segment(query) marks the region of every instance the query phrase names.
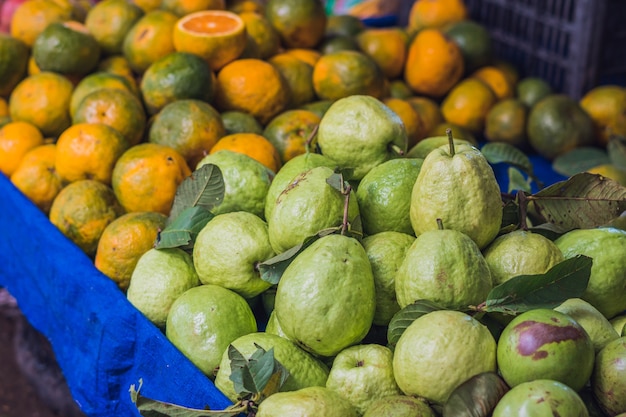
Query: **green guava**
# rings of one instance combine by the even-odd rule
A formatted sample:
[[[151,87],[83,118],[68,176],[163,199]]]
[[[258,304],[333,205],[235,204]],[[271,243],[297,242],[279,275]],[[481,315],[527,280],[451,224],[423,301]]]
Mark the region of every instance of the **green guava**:
[[[372,403],[363,416],[364,417],[436,417],[432,408],[423,400],[409,396],[403,395],[393,395],[380,398]]]
[[[538,379],[519,384],[511,389],[500,399],[493,412],[492,417],[524,417],[528,416],[539,417],[552,417],[556,416],[569,417],[590,417],[585,404],[579,395],[569,386],[557,381],[545,379]]]
[[[621,337],[609,343],[597,354],[595,366],[591,379],[591,385],[596,399],[601,407],[607,415],[613,416],[622,413],[626,413],[626,337]]]
[[[591,339],[583,327],[568,315],[551,309],[540,308],[527,311],[514,318],[503,330],[498,341],[497,356],[500,373],[509,386],[513,387],[522,383],[538,379],[549,379],[561,382],[578,391],[587,383],[593,369],[595,353]]]
[[[589,303],[579,298],[572,298],[565,301],[558,306],[554,308],[554,310],[567,314],[582,326],[590,337],[593,344],[596,354],[608,343],[620,337],[620,336],[605,316]]]
[[[315,387],[300,388],[300,390],[287,392],[281,392],[271,395],[260,404],[256,416],[257,417],[358,417],[357,410],[346,400],[337,393],[332,390],[325,387]]]

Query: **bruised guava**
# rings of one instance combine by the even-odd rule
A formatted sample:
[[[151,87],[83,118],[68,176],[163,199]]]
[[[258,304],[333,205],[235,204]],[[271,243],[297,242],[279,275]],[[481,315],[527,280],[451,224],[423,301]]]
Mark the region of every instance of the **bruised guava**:
[[[494,410],[493,417],[506,417],[525,416],[529,415],[536,416],[550,416],[588,417],[589,415],[585,404],[578,394],[570,387],[557,381],[543,379],[539,379],[519,384],[506,393],[501,399]]]
[[[549,379],[561,382],[578,391],[585,385],[592,373],[594,361],[594,348],[590,337],[580,325],[568,315],[549,309],[534,309],[521,314],[511,321],[504,329],[498,342],[497,351],[497,361],[502,376],[509,386],[513,387],[527,381],[538,379]]]
[[[606,414],[612,416],[626,412],[626,337],[622,337],[609,343],[598,353],[591,381],[595,397]]]

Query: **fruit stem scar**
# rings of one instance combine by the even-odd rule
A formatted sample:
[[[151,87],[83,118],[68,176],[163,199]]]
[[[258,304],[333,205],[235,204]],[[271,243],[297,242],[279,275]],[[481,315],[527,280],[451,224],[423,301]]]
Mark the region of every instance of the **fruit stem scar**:
[[[403,156],[405,153],[403,149],[397,145],[392,143],[391,142],[390,147],[391,151],[395,153],[400,156]]]

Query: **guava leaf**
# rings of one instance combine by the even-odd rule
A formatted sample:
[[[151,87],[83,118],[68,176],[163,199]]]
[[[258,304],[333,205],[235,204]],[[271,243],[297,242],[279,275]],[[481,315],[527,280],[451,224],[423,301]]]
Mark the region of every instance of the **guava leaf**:
[[[532,173],[533,167],[529,158],[521,151],[516,147],[503,142],[493,142],[485,144],[481,149],[481,152],[489,162],[493,164],[500,163],[505,163],[519,168],[526,173]]]
[[[608,141],[607,147],[607,151],[609,158],[610,162],[618,168],[626,170],[626,138],[619,136],[615,136]]]
[[[464,382],[453,391],[443,407],[443,417],[489,417],[497,404],[504,395],[509,391],[509,387],[501,377],[494,372],[485,372],[474,376]]]
[[[155,247],[156,249],[175,248],[180,248],[184,250],[191,250],[198,234],[202,229],[214,216],[210,211],[200,206],[193,206],[185,209],[169,224],[158,235]]]
[[[429,300],[424,299],[420,299],[406,306],[394,314],[389,323],[387,331],[387,341],[389,348],[394,349],[400,337],[411,323],[418,318],[428,313],[439,310],[444,310],[445,308]]]
[[[326,181],[329,185],[342,194],[345,193],[348,188],[351,187],[348,181],[344,180],[344,175],[340,170],[339,172],[335,172],[328,177]]]
[[[593,228],[604,224],[617,217],[626,210],[626,188],[615,181],[599,175],[584,172],[577,174],[564,181],[558,182],[526,198],[534,203],[534,209],[544,220],[556,224],[564,231],[580,228]]]
[[[174,221],[186,208],[199,206],[209,211],[222,203],[225,191],[225,187],[222,174],[220,168],[213,164],[205,164],[196,170],[178,186],[169,217],[170,222]]]
[[[300,253],[318,239],[329,234],[337,233],[342,227],[335,227],[322,230],[315,235],[305,238],[302,243],[291,248],[257,265],[260,273],[261,279],[274,285],[278,284],[281,277],[285,270],[294,259]]]
[[[490,312],[498,312],[510,314],[515,314],[538,308],[553,308],[570,298],[577,298],[581,296],[587,287],[591,271],[592,258],[582,255],[578,255],[572,258],[567,259],[555,265],[544,274],[516,276],[493,288],[489,293],[483,311]]]
[[[567,230],[558,226],[558,225],[551,223],[544,223],[536,226],[530,227],[528,230],[534,233],[540,234],[545,237],[553,241],[562,235],[567,232]]]
[[[146,417],[230,417],[237,416],[248,410],[248,406],[238,403],[224,410],[194,409],[156,400],[142,396],[139,392],[143,381],[140,380],[139,388],[135,389],[135,385],[133,383],[129,390],[131,400],[137,408],[141,416]]]
[[[520,190],[528,192],[531,192],[531,188],[530,179],[525,178],[522,173],[519,169],[513,167],[509,167],[507,171],[508,173],[509,184],[508,185],[508,192],[510,193],[516,190]]]
[[[228,354],[231,361],[231,371],[230,380],[233,381],[235,391],[242,397],[259,394],[264,397],[266,397],[279,390],[289,376],[289,372],[275,359],[273,347],[267,351],[255,343],[257,350],[247,359],[231,344],[228,348]]]
[[[557,157],[553,160],[552,167],[554,171],[565,176],[569,177],[588,170],[596,166],[609,163],[610,159],[606,150],[595,147],[578,147]]]

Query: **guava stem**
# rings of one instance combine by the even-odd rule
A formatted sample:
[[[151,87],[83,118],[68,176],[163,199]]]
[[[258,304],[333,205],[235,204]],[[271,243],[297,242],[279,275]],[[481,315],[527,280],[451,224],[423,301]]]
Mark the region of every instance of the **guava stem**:
[[[344,201],[343,220],[342,219],[341,235],[345,235],[346,234],[348,229],[349,215],[349,206],[351,190],[352,189],[350,184],[348,184],[344,190],[343,192],[345,197]]]
[[[444,230],[444,227],[443,222],[441,218],[437,218],[436,220],[438,228],[438,230]]]
[[[452,133],[452,130],[449,128],[446,129],[446,134],[448,138],[449,147],[450,151],[450,155],[453,156],[455,155],[455,148],[454,141]]]
[[[312,131],[307,138],[305,142],[305,152],[308,153],[310,152],[310,146],[312,142],[318,131],[319,125],[320,124],[316,124]]]
[[[389,146],[391,151],[396,154],[400,156],[403,156],[405,153],[403,149],[399,146],[395,144],[391,143]]]

